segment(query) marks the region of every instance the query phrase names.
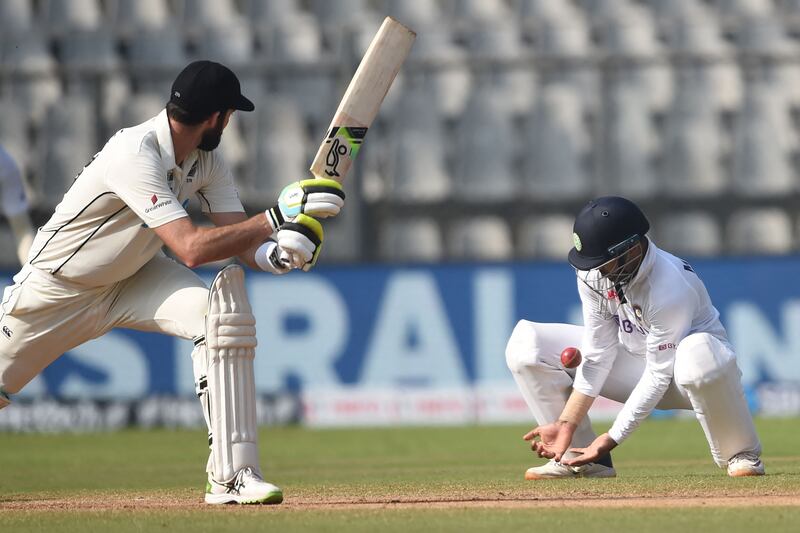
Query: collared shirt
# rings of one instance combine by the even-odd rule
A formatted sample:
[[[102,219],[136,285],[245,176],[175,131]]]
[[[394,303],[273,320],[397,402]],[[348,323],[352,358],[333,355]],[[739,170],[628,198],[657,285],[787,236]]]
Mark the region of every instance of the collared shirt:
[[[719,319],[719,313],[712,303],[703,283],[688,263],[656,247],[651,241],[637,273],[624,290],[624,301],[617,309],[617,314],[610,319],[604,319],[597,311],[597,295],[578,280],[579,293],[583,304],[584,332],[582,347],[584,361],[577,371],[574,388],[584,394],[594,397],[598,396],[621,346],[632,354],[641,356],[647,361],[644,372],[609,432],[610,437],[620,444],[650,414],[665,393],[672,379],[677,345],[688,335],[698,332],[706,332],[728,344],[727,334]]]
[[[135,273],[160,251],[164,243],[152,229],[188,215],[185,208],[192,196],[197,195],[204,213],[239,212],[243,211],[229,168],[217,151],[193,150],[180,167],[176,164],[171,133],[166,111],[162,111],[159,115],[137,126],[121,130],[109,140],[101,151],[94,156],[77,177],[50,219],[38,232],[29,255],[29,263],[38,268],[73,282],[93,287],[119,282]]]

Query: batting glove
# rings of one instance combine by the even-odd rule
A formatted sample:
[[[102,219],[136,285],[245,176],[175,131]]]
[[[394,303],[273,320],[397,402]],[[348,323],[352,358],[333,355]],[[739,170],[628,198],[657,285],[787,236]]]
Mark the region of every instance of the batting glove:
[[[277,243],[283,252],[280,258],[283,264],[306,271],[310,270],[315,264],[320,253],[323,240],[323,232],[322,225],[312,217],[301,214],[292,220],[283,224],[280,228],[277,235]]]

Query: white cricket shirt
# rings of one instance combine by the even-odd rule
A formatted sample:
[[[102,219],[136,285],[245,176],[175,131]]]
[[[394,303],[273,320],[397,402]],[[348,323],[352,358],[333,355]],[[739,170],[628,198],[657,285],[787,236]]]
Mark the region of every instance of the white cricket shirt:
[[[719,313],[712,303],[703,283],[688,263],[658,248],[650,240],[648,250],[638,272],[624,291],[624,301],[612,319],[603,319],[597,311],[597,295],[578,279],[578,287],[583,307],[584,331],[582,350],[584,361],[577,370],[574,389],[593,398],[598,396],[612,366],[620,344],[633,354],[639,354],[647,360],[644,372],[608,433],[619,444],[650,414],[665,393],[672,379],[677,345],[691,333],[707,332],[728,344],[727,334],[719,319]]]
[[[243,211],[229,168],[218,153],[194,150],[180,166],[176,165],[171,133],[166,111],[138,126],[121,130],[111,138],[79,174],[50,219],[38,232],[29,255],[29,264],[72,282],[94,287],[106,285],[125,279],[135,273],[161,250],[163,243],[152,228],[189,215],[184,208],[191,197],[197,194],[204,213],[237,212]]]

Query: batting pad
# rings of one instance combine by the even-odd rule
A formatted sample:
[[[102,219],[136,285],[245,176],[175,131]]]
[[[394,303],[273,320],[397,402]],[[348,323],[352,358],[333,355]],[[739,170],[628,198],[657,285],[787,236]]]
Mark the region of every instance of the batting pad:
[[[245,290],[243,269],[236,265],[229,265],[219,272],[210,287],[208,312],[206,317],[207,395],[206,393],[211,452],[209,467],[215,480],[221,483],[231,481],[242,467],[250,466],[259,471],[256,417],[256,403],[253,360],[255,355],[256,339],[255,320]]]

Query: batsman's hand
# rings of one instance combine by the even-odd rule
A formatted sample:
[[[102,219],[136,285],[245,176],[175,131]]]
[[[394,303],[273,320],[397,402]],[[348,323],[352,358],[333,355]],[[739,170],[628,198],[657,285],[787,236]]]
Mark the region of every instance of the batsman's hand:
[[[531,448],[539,457],[543,457],[560,461],[569,446],[576,428],[575,424],[560,421],[536,427],[532,430],[523,436],[523,439],[531,443]]]
[[[569,451],[578,455],[562,461],[564,465],[573,466],[579,466],[594,462],[609,452],[617,446],[617,442],[612,439],[606,432],[596,438],[587,448],[570,448]]]
[[[282,251],[280,259],[283,264],[306,271],[310,270],[315,264],[321,250],[324,235],[322,225],[312,217],[301,214],[290,221],[283,224],[277,234],[277,243]]]
[[[285,220],[289,220],[300,214],[303,214],[317,218],[326,218],[336,216],[344,205],[345,194],[340,184],[332,179],[322,178],[313,178],[292,183],[286,186],[279,195],[278,206]]]

